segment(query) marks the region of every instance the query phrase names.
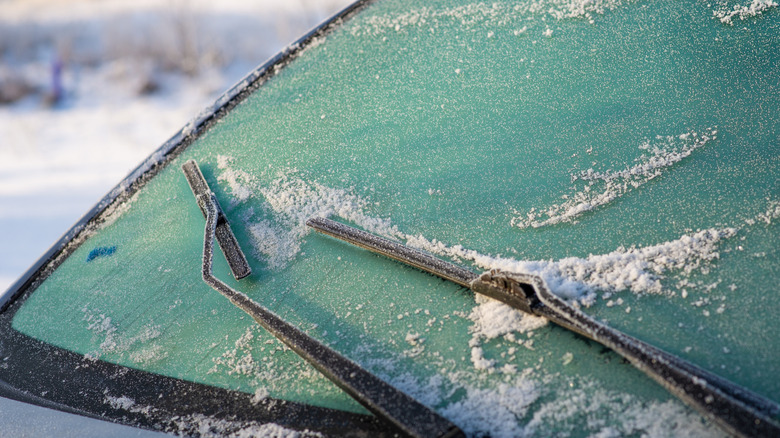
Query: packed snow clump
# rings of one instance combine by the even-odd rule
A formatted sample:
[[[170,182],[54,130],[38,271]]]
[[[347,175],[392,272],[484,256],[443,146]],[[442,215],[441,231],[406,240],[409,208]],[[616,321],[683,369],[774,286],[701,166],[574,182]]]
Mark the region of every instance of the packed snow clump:
[[[774,0],[751,0],[750,4],[745,4],[739,3],[731,6],[730,8],[728,4],[723,4],[717,9],[713,11],[713,15],[723,23],[729,25],[733,25],[734,19],[739,18],[740,20],[744,20],[758,16],[770,9],[778,6],[778,2]]]

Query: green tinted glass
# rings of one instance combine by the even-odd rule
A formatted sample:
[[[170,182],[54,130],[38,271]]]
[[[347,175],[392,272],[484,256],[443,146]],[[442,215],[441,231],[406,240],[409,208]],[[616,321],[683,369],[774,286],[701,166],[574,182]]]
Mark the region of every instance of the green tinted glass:
[[[580,304],[588,314],[773,399],[780,393],[780,338],[777,334],[780,217],[780,13],[776,7],[745,11],[725,2],[567,2],[472,3],[440,0],[427,5],[391,0],[374,3],[314,44],[213,125],[106,221],[41,284],[15,315],[12,328],[43,341],[111,363],[243,392],[355,412],[363,409],[203,282],[200,271],[204,221],[179,166],[187,160],[197,159],[249,258],[254,274],[241,281],[232,280],[224,258],[216,258],[215,275],[312,335],[437,410],[468,431],[500,436],[530,433],[586,435],[612,431],[620,435],[658,430],[713,434],[716,430],[646,377],[597,344],[474,295],[458,286],[310,232],[303,222],[311,216],[328,216],[427,250],[480,271],[493,267],[541,274],[556,293]]]

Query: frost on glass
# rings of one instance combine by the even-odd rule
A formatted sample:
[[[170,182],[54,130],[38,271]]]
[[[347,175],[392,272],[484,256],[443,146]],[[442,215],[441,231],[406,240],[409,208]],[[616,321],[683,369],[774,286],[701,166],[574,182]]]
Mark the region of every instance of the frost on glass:
[[[574,1],[468,2],[440,1],[427,6],[380,0],[305,51],[205,133],[144,188],[128,208],[88,239],[31,297],[14,319],[15,329],[86,356],[245,392],[260,400],[275,397],[360,412],[360,408],[203,283],[200,277],[203,218],[178,168],[183,161],[197,159],[249,259],[254,275],[242,281],[230,281],[226,263],[215,257],[214,275],[447,417],[471,435],[678,435],[711,436],[719,431],[611,353],[540,320],[388,260],[311,232],[304,222],[311,216],[330,217],[481,271],[492,268],[540,275],[555,293],[596,318],[771,398],[779,392],[780,339],[772,322],[780,310],[774,287],[779,266],[780,174],[776,85],[780,23],[774,2]],[[92,249],[114,247],[115,254],[84,262]],[[106,403],[144,409],[112,393]]]

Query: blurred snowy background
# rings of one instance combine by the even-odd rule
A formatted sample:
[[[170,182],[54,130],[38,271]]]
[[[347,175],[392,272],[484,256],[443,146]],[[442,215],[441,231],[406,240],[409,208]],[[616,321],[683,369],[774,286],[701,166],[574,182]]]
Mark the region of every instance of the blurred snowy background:
[[[353,2],[349,0],[0,0],[0,294],[8,287],[109,190],[188,121],[244,75],[323,20]]]

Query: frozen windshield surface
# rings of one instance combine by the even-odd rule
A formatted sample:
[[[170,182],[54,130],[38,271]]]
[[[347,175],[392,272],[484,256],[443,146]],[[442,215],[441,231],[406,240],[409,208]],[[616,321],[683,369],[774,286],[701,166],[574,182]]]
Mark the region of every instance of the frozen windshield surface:
[[[493,267],[541,275],[558,295],[582,306],[587,313],[771,398],[780,393],[780,341],[775,322],[780,308],[775,284],[780,270],[780,118],[780,10],[768,2],[632,2],[521,1],[517,3],[438,1],[428,6],[394,0],[377,2],[313,45],[210,129],[126,203],[41,284],[15,316],[13,327],[27,335],[98,359],[169,376],[255,394],[359,412],[360,407],[203,282],[200,273],[204,221],[179,167],[188,159],[197,159],[246,253],[254,274],[241,281],[232,280],[222,256],[215,258],[215,275],[470,431],[505,437],[550,430],[577,435],[613,430],[625,435],[660,427],[690,428],[692,434],[710,435],[718,431],[614,355],[578,337],[425,274],[314,234],[304,224],[310,216],[328,216],[482,270]]]

